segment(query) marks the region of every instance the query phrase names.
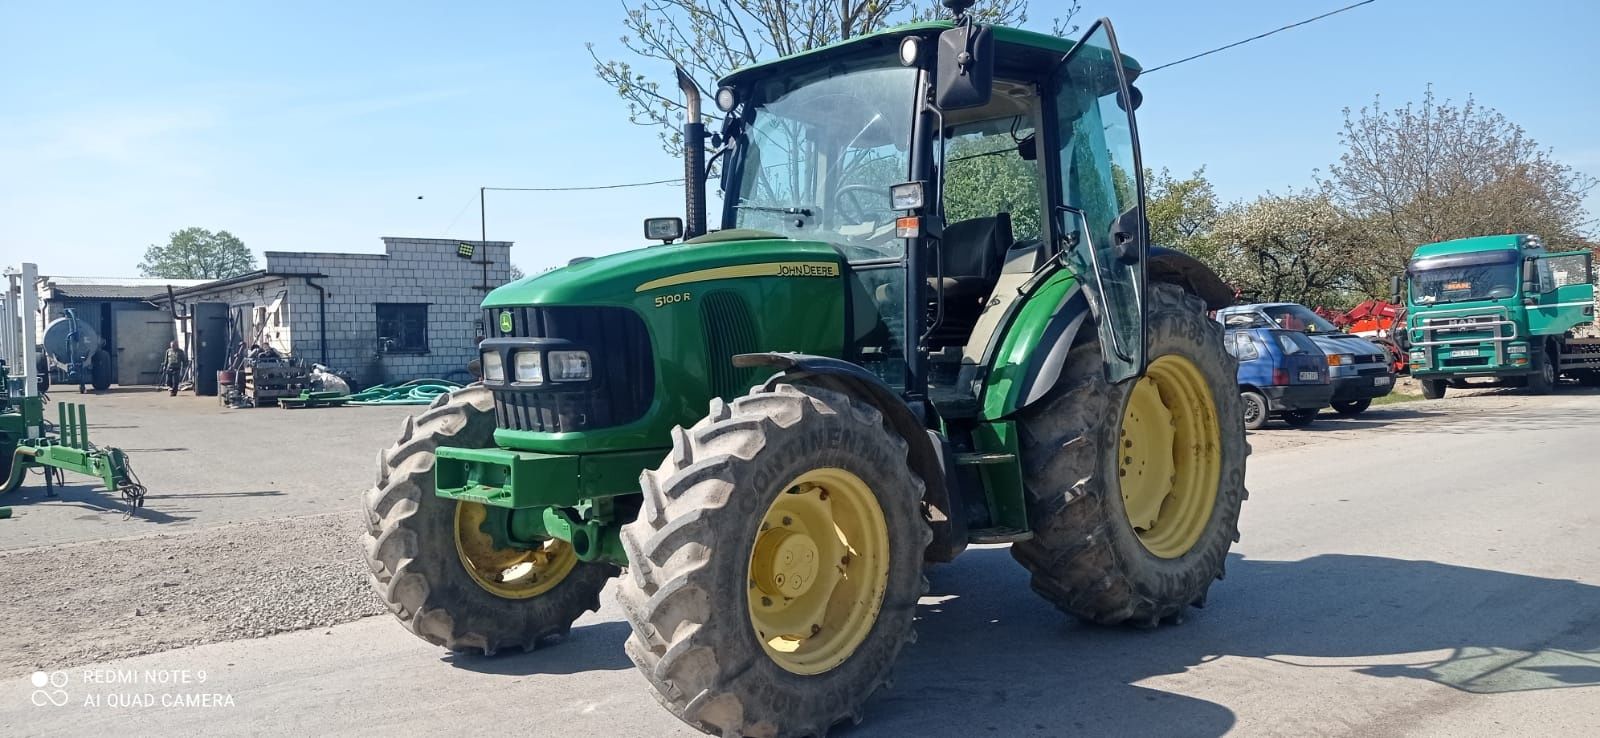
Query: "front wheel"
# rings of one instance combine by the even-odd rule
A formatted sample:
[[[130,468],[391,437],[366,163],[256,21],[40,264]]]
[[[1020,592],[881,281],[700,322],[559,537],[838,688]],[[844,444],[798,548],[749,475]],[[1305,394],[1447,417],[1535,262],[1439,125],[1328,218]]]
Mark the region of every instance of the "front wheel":
[[[1208,319],[1199,299],[1169,284],[1153,284],[1149,294],[1148,332],[1150,363],[1144,376],[1115,386],[1105,382],[1098,342],[1083,343],[1069,353],[1058,384],[1047,397],[1021,414],[1019,425],[1024,483],[1034,538],[1012,545],[1013,557],[1030,572],[1032,589],[1065,612],[1096,623],[1152,625],[1179,616],[1190,603],[1203,603],[1211,582],[1222,575],[1227,551],[1238,538],[1237,524],[1243,500],[1246,447],[1235,360],[1224,351],[1220,325]]]
[[[1364,398],[1359,400],[1347,401],[1338,401],[1331,403],[1331,407],[1338,415],[1346,417],[1352,417],[1361,414],[1369,408],[1372,402],[1370,398]]]
[[[625,647],[661,702],[683,721],[710,734],[739,736],[823,735],[837,721],[859,718],[864,703],[887,679],[901,647],[913,638],[912,622],[917,600],[926,588],[921,561],[932,534],[920,511],[924,486],[908,468],[906,442],[886,427],[877,409],[857,398],[820,388],[782,384],[758,389],[729,403],[713,399],[708,416],[687,430],[673,429],[673,449],[660,468],[641,474],[643,501],[638,518],[621,531],[631,564],[616,593],[633,631]]]
[[[92,357],[90,371],[91,385],[95,391],[100,392],[107,390],[112,383],[113,369],[109,353],[103,349],[96,352]]]
[[[1526,386],[1532,394],[1548,394],[1554,391],[1557,383],[1557,373],[1555,360],[1543,351],[1538,351],[1533,354],[1534,372],[1528,376]]]
[[[585,612],[599,609],[599,592],[617,570],[614,566],[579,561],[570,545],[552,540],[535,550],[498,546],[492,533],[494,523],[506,524],[498,511],[476,503],[458,502],[435,495],[434,454],[443,446],[480,448],[492,446],[495,425],[492,392],[480,386],[471,386],[439,397],[422,415],[406,418],[399,440],[379,456],[378,484],[365,495],[368,529],[364,541],[373,586],[382,601],[407,629],[427,642],[456,651],[473,651],[489,655],[501,649],[533,650],[543,639],[565,635],[574,621]]]
[[[1422,394],[1425,399],[1434,400],[1444,398],[1447,386],[1445,380],[1426,380],[1420,380]]]

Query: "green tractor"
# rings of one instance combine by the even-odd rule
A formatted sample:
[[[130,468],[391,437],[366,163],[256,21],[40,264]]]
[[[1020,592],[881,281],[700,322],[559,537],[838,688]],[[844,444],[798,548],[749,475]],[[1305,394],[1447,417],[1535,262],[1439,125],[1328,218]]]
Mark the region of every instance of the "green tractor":
[[[859,716],[912,634],[927,563],[950,561],[971,544],[1008,544],[1039,594],[1066,613],[1098,623],[1153,626],[1203,602],[1237,535],[1247,452],[1232,360],[1206,310],[1229,304],[1232,292],[1193,257],[1147,245],[1134,111],[1138,65],[1118,51],[1110,25],[1100,20],[1079,43],[958,17],[900,27],[731,73],[715,94],[721,131],[706,136],[693,83],[679,75],[687,100],[687,217],[646,220],[651,247],[585,260],[499,288],[486,297],[480,383],[453,393],[404,425],[367,499],[367,552],[376,591],[408,630],[440,647],[486,654],[563,635],[620,572],[615,592],[633,632],[625,647],[663,705],[688,724],[717,735],[808,735]],[[721,229],[706,230],[706,148],[720,159]]]

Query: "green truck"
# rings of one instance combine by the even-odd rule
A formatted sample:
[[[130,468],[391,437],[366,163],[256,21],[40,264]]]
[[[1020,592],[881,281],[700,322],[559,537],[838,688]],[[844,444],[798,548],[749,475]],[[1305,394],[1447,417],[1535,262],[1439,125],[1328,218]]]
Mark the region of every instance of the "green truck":
[[[1440,399],[1449,387],[1465,387],[1470,378],[1491,378],[1499,386],[1525,386],[1536,393],[1552,392],[1562,377],[1569,377],[1588,387],[1600,384],[1600,339],[1574,335],[1595,322],[1594,270],[1590,251],[1549,252],[1538,235],[1512,234],[1476,237],[1417,246],[1404,274],[1407,312],[1405,334],[1411,375],[1420,381],[1425,398]]]
[[[1109,24],[1099,21],[1080,43],[962,17],[900,27],[736,71],[716,91],[722,206],[715,231],[707,223],[705,133],[695,84],[684,76],[687,217],[646,220],[644,236],[665,243],[580,261],[500,287],[485,298],[480,383],[452,393],[406,424],[397,442],[380,456],[379,481],[367,498],[367,555],[377,593],[407,629],[431,643],[468,653],[526,649],[566,633],[615,576],[615,597],[632,630],[625,649],[659,702],[691,726],[720,736],[813,736],[860,717],[913,633],[926,564],[952,560],[971,544],[1007,544],[1037,593],[1060,610],[1096,623],[1158,626],[1203,603],[1237,539],[1247,452],[1233,360],[1207,311],[1230,303],[1232,291],[1193,257],[1148,245],[1135,121],[1137,62],[1119,53]],[[1015,173],[1016,191],[999,189],[978,162]],[[529,715],[552,707],[525,695]]]

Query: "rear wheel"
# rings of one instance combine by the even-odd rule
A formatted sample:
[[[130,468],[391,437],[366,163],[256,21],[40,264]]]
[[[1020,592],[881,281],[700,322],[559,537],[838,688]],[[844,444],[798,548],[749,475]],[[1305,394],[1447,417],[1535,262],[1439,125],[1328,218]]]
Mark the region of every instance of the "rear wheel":
[[[1358,415],[1367,410],[1370,406],[1372,402],[1370,398],[1366,398],[1352,401],[1339,401],[1331,403],[1332,409],[1338,414],[1342,416],[1349,417]]]
[[[1240,397],[1244,427],[1248,430],[1258,430],[1264,427],[1270,416],[1269,404],[1264,395],[1253,390],[1240,391]]]
[[[1022,463],[1034,538],[1012,545],[1013,556],[1030,572],[1033,589],[1065,612],[1094,622],[1148,625],[1179,616],[1190,603],[1203,603],[1212,580],[1222,577],[1226,554],[1238,537],[1237,522],[1243,500],[1246,447],[1235,360],[1223,350],[1219,325],[1207,319],[1201,301],[1171,285],[1153,284],[1148,319],[1151,362],[1144,377],[1112,387],[1105,382],[1098,343],[1081,344],[1070,353],[1059,384],[1049,396],[1020,416]]]
[[[533,649],[544,639],[567,634],[573,621],[585,612],[598,609],[600,591],[617,570],[614,566],[579,561],[568,543],[551,540],[535,550],[498,546],[490,532],[495,524],[505,525],[504,512],[475,503],[460,503],[435,495],[434,454],[442,446],[478,448],[493,446],[494,415],[492,394],[478,385],[438,397],[426,412],[406,420],[399,441],[380,454],[378,483],[365,497],[368,531],[364,540],[372,584],[383,602],[408,630],[430,643],[454,650],[491,654],[504,648]]]
[[[850,396],[818,388],[777,384],[727,403],[713,399],[709,415],[688,430],[673,429],[673,449],[661,467],[642,474],[643,502],[638,519],[624,527],[622,536],[631,564],[616,593],[633,630],[626,649],[664,706],[690,725],[716,735],[759,736],[821,735],[837,721],[859,718],[863,704],[885,681],[902,646],[913,638],[912,622],[917,600],[926,589],[921,560],[932,534],[921,513],[923,485],[908,469],[906,443],[885,426],[877,409]]]
[[[1298,409],[1300,410],[1284,411],[1283,418],[1286,423],[1292,427],[1300,428],[1310,426],[1315,420],[1318,413],[1318,409]]]
[[[1420,381],[1423,398],[1431,400],[1444,398],[1446,391],[1446,380],[1429,380],[1425,379]]]

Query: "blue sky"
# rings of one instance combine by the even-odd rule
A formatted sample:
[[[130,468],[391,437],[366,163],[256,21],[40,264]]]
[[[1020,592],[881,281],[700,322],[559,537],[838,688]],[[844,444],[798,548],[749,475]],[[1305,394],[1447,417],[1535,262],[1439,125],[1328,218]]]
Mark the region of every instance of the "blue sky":
[[[476,237],[478,186],[587,185],[677,177],[682,165],[662,152],[653,131],[628,124],[622,102],[593,76],[585,41],[615,54],[623,10],[614,2],[336,3],[48,3],[0,1],[0,264],[36,260],[46,274],[132,276],[145,247],[188,225],[231,230],[255,250],[380,251],[382,235]],[[1314,171],[1337,159],[1341,111],[1381,96],[1388,105],[1419,98],[1430,81],[1440,97],[1476,99],[1505,113],[1568,164],[1600,177],[1600,56],[1590,35],[1600,24],[1600,4],[1571,0],[1522,0],[1511,13],[1503,2],[1380,0],[1370,6],[1148,76],[1139,117],[1146,163],[1182,173],[1204,165],[1225,201],[1311,184]],[[660,187],[566,194],[489,193],[488,236],[516,241],[512,259],[528,271],[639,245],[642,216],[681,214],[681,187]],[[1111,16],[1125,51],[1153,66],[1343,5],[1346,0],[1117,2],[1084,0],[1080,20]],[[1034,13],[1043,19],[1057,3],[1034,0]],[[1591,216],[1600,214],[1600,198],[1590,197]]]

